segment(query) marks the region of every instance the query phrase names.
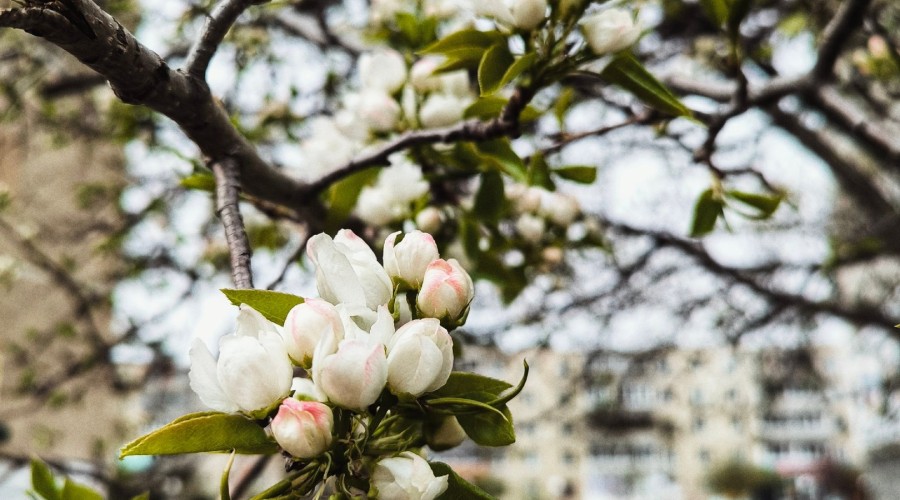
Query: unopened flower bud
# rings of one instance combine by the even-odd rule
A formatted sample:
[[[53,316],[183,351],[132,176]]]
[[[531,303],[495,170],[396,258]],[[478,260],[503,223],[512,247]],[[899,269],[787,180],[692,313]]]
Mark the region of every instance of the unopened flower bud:
[[[428,265],[439,258],[439,254],[436,243],[430,234],[416,230],[404,235],[401,241],[395,245],[396,240],[400,232],[391,233],[385,241],[383,253],[383,259],[384,267],[388,274],[395,284],[414,289],[420,289]]]
[[[415,223],[419,230],[428,233],[436,233],[441,227],[443,217],[440,210],[435,207],[430,206],[421,210],[415,217]]]
[[[558,193],[546,192],[541,199],[539,213],[546,217],[555,224],[559,226],[567,226],[573,222],[580,212],[580,206],[577,200],[573,196]]]
[[[594,15],[583,18],[581,25],[587,42],[593,52],[597,55],[618,52],[627,48],[634,44],[641,34],[640,28],[635,22],[632,13],[622,9],[613,8],[604,10]]]
[[[534,30],[545,18],[548,5],[546,0],[514,0],[510,8],[514,24],[518,28],[524,30]]]
[[[544,236],[546,225],[543,218],[528,213],[524,213],[517,219],[515,224],[516,232],[527,242],[533,244],[540,242]]]
[[[330,303],[321,299],[311,298],[291,309],[286,318],[283,331],[288,354],[296,364],[307,368],[311,366],[313,354],[318,343],[328,332],[334,333],[335,341],[341,340],[344,335],[341,318],[336,308]]]
[[[452,370],[453,360],[453,342],[447,330],[441,326],[439,320],[432,318],[412,320],[398,329],[391,340],[388,351],[388,387],[394,394],[408,394],[416,396],[439,389],[446,383]]]
[[[379,90],[368,90],[360,94],[357,104],[357,114],[365,123],[370,129],[376,132],[386,132],[394,130],[399,122],[401,111],[400,105],[389,95]]]
[[[457,96],[444,93],[432,93],[423,104],[419,112],[420,123],[425,128],[434,128],[452,125],[462,120],[465,109],[468,105],[467,101]]]
[[[446,474],[437,478],[426,460],[412,452],[406,451],[397,456],[380,460],[376,465],[371,477],[371,484],[377,492],[377,498],[384,500],[434,500],[447,490],[449,478]]]
[[[417,297],[417,308],[423,316],[440,319],[442,323],[457,327],[459,322],[467,314],[469,304],[474,296],[474,286],[471,278],[455,259],[444,260],[440,259],[434,261],[427,267],[421,289]]]
[[[306,459],[313,458],[328,450],[332,442],[333,416],[331,408],[322,403],[310,401],[301,401],[291,398],[283,400],[276,416],[271,423],[272,434],[280,447],[295,457]]]
[[[342,340],[336,353],[326,356],[314,356],[313,373],[315,382],[331,402],[343,408],[359,411],[363,411],[377,400],[387,382],[387,364],[384,346],[378,342],[371,342],[364,339]]]
[[[363,54],[359,57],[358,64],[361,84],[364,89],[379,90],[391,95],[400,89],[406,81],[407,74],[406,63],[401,53],[391,49],[381,49],[376,51]]]

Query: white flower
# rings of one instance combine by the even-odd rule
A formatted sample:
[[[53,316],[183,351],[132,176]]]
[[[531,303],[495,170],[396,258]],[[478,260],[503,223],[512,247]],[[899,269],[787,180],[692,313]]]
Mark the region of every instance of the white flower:
[[[598,55],[616,52],[626,49],[635,43],[641,34],[641,28],[635,24],[632,13],[622,9],[613,8],[604,10],[596,14],[583,18],[581,24],[587,42],[593,52]]]
[[[333,304],[363,305],[375,311],[379,305],[387,304],[393,294],[390,278],[378,262],[374,253],[365,242],[351,231],[344,229],[337,233],[334,239],[322,232],[310,238],[307,247],[308,254],[316,266],[316,283],[320,296]]]
[[[358,116],[372,131],[379,132],[385,132],[394,130],[399,122],[401,111],[400,105],[389,95],[380,90],[365,90],[354,99],[352,105],[356,110]]]
[[[526,241],[533,244],[541,241],[543,237],[546,228],[544,219],[540,217],[527,213],[520,215],[515,224],[516,232]]]
[[[272,434],[280,447],[295,457],[307,459],[316,457],[328,450],[332,442],[333,414],[331,408],[319,402],[301,401],[289,397],[283,401],[271,424]]]
[[[435,233],[440,229],[443,221],[443,215],[439,209],[435,207],[430,206],[421,210],[415,217],[415,222],[418,229],[427,233]]]
[[[391,166],[381,171],[374,185],[363,188],[357,201],[356,212],[364,221],[374,225],[383,225],[396,220],[402,219],[410,215],[412,204],[429,191],[429,183],[424,180],[421,168],[410,162],[402,155],[393,155],[391,159]]]
[[[513,208],[516,213],[532,213],[537,212],[540,207],[542,195],[547,191],[536,187],[528,187],[520,183],[516,183],[509,186],[506,191],[507,196],[513,203]]]
[[[442,327],[437,319],[426,318],[411,321],[399,328],[390,343],[388,351],[388,386],[393,393],[419,396],[427,392],[432,392],[442,387],[447,381],[452,370],[453,361],[452,340],[446,329]]]
[[[462,319],[468,311],[468,307],[474,295],[474,286],[471,278],[455,259],[445,260],[439,259],[434,261],[427,267],[422,286],[417,298],[417,308],[424,316],[439,319],[452,325]]]
[[[415,90],[421,93],[434,92],[440,92],[461,97],[469,96],[471,92],[468,74],[464,69],[435,75],[434,72],[443,60],[435,56],[426,56],[413,64],[410,73],[410,83]]]
[[[510,7],[514,26],[523,30],[534,30],[546,17],[548,4],[546,0],[512,0]]]
[[[307,378],[298,377],[294,377],[291,386],[291,394],[293,398],[300,400],[309,400],[322,402],[326,402],[327,398],[315,384],[313,381]]]
[[[361,85],[363,89],[378,90],[388,94],[392,94],[399,90],[406,81],[407,75],[406,63],[401,53],[391,49],[383,48],[376,51],[362,54],[359,58],[358,63]]]
[[[308,368],[311,364],[314,351],[321,338],[329,332],[335,335],[338,341],[344,337],[344,331],[340,316],[334,305],[322,299],[311,298],[291,309],[286,318],[283,331],[287,352],[295,363]]]
[[[392,18],[401,12],[411,12],[415,6],[415,2],[408,0],[371,0],[370,5],[370,13],[375,23],[382,23]]]
[[[363,411],[378,399],[387,382],[387,363],[383,344],[362,338],[341,341],[336,352],[329,355],[321,354],[317,351],[313,361],[313,380],[331,402],[343,408],[359,411]]]
[[[349,162],[360,147],[359,143],[348,135],[332,118],[318,117],[312,121],[310,136],[302,142],[301,147],[305,161],[303,169],[297,169],[296,174],[304,180],[315,180],[341,166]]]
[[[419,113],[420,123],[425,128],[434,128],[452,125],[462,120],[465,110],[468,106],[470,100],[456,95],[445,93],[434,93],[429,95],[421,107]]]
[[[573,222],[580,212],[580,206],[577,200],[573,196],[569,195],[545,191],[542,195],[538,212],[546,217],[558,226],[567,226]]]
[[[281,336],[272,323],[268,321],[259,313],[248,306],[241,305],[235,333],[221,338],[218,361],[214,358],[202,340],[196,339],[190,350],[191,367],[189,372],[190,386],[207,406],[215,410],[226,412],[240,411],[250,413],[268,408],[290,393],[293,369]]]
[[[391,233],[385,241],[383,252],[383,261],[385,269],[394,282],[403,284],[416,290],[421,286],[427,266],[439,257],[439,253],[433,237],[429,234],[416,230],[404,235],[399,244],[394,244],[400,232]]]
[[[434,500],[448,489],[448,475],[436,477],[426,460],[412,452],[406,451],[395,457],[382,459],[376,465],[371,477],[372,484],[377,491],[377,497],[381,500]]]

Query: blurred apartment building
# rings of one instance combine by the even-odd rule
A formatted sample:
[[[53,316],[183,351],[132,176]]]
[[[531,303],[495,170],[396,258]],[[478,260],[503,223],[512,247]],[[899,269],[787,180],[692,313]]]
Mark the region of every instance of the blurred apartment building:
[[[710,470],[734,460],[776,472],[799,498],[819,498],[823,491],[821,473],[830,464],[866,465],[870,444],[865,439],[874,421],[877,377],[870,376],[871,360],[864,354],[826,347],[792,350],[769,349],[754,351],[724,347],[695,350],[661,349],[639,355],[563,353],[543,348],[506,356],[490,348],[467,348],[461,369],[515,382],[522,373],[522,359],[527,359],[532,371],[524,391],[509,405],[516,420],[517,442],[505,450],[482,450],[467,445],[442,457],[476,482],[508,499],[697,499],[713,497],[707,485]]]

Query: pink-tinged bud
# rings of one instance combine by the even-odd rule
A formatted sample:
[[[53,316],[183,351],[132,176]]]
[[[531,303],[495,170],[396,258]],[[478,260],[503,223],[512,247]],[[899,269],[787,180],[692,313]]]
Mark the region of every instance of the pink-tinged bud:
[[[339,341],[345,336],[340,315],[335,307],[330,303],[321,299],[311,298],[291,309],[285,321],[283,330],[287,352],[295,364],[308,368],[311,366],[313,354],[319,341],[330,332],[334,334],[335,341]]]
[[[371,477],[371,484],[377,494],[377,498],[384,500],[434,500],[448,489],[448,475],[436,477],[426,460],[412,452],[406,451],[397,456],[380,460],[376,465]]]
[[[613,8],[604,10],[594,15],[584,17],[581,22],[582,29],[586,40],[592,51],[597,55],[618,52],[627,48],[634,44],[641,34],[640,26],[636,25],[632,13],[622,9]]]
[[[427,392],[432,392],[444,386],[452,370],[453,360],[453,342],[447,330],[441,326],[439,320],[432,318],[411,321],[402,326],[392,337],[388,351],[388,386],[392,393],[419,396]]]
[[[422,286],[417,298],[417,307],[422,316],[440,319],[443,324],[454,326],[459,326],[460,320],[464,318],[474,294],[474,286],[471,278],[455,259],[444,260],[438,259],[429,264],[426,270]]]
[[[395,284],[399,284],[403,288],[420,289],[428,265],[439,258],[439,253],[433,237],[429,234],[417,230],[406,234],[399,243],[395,244],[400,231],[390,234],[385,241],[383,256],[384,267],[388,274]]]
[[[313,458],[328,450],[332,441],[333,417],[331,408],[322,403],[310,401],[301,401],[291,398],[284,400],[271,424],[272,433],[278,445],[294,457],[306,459]]]
[[[321,359],[314,358],[313,373],[314,381],[331,402],[343,408],[359,411],[363,411],[378,399],[387,382],[387,363],[384,345],[376,341],[361,338],[341,341],[336,352]]]

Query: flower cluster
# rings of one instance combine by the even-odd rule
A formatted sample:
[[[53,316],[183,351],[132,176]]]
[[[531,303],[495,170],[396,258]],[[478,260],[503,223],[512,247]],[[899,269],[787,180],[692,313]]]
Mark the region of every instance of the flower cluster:
[[[556,192],[552,192],[542,188],[515,183],[507,187],[506,194],[511,204],[512,212],[516,218],[514,224],[516,232],[524,241],[534,245],[539,243],[547,237],[548,226],[564,230],[579,216],[581,211],[579,202],[572,196]]]
[[[353,464],[352,474],[369,478],[371,490],[388,499],[435,498],[447,489],[447,476],[435,477],[426,461],[411,451],[429,443],[437,450],[458,445],[466,436],[452,415],[420,415],[428,424],[413,425],[419,435],[410,437],[410,416],[404,417],[402,402],[412,402],[445,386],[453,368],[453,342],[448,331],[464,323],[474,291],[471,278],[454,259],[441,260],[435,240],[426,232],[392,233],[384,243],[382,265],[368,244],[350,230],[340,230],[334,238],[320,233],[308,241],[308,256],[316,267],[316,283],[320,298],[307,298],[288,312],[283,325],[276,325],[248,305],[241,305],[236,332],[221,339],[217,360],[198,338],[191,350],[190,386],[210,408],[223,412],[241,412],[255,419],[269,421],[270,433],[281,449],[297,463]],[[338,470],[323,471],[321,479]],[[295,369],[306,375],[294,378]],[[367,447],[377,444],[378,452]]]

